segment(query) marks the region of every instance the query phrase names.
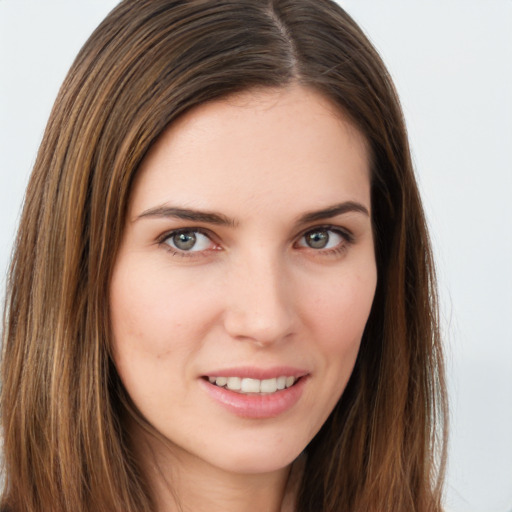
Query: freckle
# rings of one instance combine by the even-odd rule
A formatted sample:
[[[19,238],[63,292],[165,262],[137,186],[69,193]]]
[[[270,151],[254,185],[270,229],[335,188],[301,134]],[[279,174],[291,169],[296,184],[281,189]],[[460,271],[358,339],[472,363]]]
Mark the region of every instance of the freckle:
[[[156,356],[157,360],[158,359],[166,358],[171,352],[171,350],[167,350],[164,352],[158,353]]]

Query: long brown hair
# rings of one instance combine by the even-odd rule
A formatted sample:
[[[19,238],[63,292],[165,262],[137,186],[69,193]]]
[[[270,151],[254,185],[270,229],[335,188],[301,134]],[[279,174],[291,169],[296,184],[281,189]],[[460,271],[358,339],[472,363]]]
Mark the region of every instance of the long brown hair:
[[[110,358],[108,292],[112,268],[122,234],[130,187],[142,159],[163,130],[183,113],[204,102],[255,87],[279,87],[296,82],[321,92],[349,116],[369,142],[372,160],[372,205],[378,273],[377,291],[354,371],[344,394],[320,432],[306,448],[307,462],[298,497],[297,512],[440,512],[444,466],[446,406],[443,366],[438,327],[434,271],[425,220],[414,176],[402,113],[392,82],[376,51],[353,20],[331,0],[125,0],[111,12],[82,48],[59,93],[41,145],[27,191],[10,274],[4,320],[1,413],[4,448],[5,482],[2,504],[13,512],[116,512],[149,512],[154,510],[148,486],[126,438],[123,422],[123,389]]]

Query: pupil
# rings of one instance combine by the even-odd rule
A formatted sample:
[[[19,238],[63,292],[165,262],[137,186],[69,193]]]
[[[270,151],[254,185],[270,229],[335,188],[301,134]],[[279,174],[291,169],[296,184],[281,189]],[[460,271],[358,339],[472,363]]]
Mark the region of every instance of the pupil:
[[[189,250],[195,245],[196,241],[196,237],[194,233],[190,232],[184,233],[179,233],[173,236],[173,241],[176,247],[181,250]]]
[[[317,231],[311,233],[307,235],[307,244],[312,248],[319,249],[324,248],[327,244],[329,240],[329,236],[327,231]]]

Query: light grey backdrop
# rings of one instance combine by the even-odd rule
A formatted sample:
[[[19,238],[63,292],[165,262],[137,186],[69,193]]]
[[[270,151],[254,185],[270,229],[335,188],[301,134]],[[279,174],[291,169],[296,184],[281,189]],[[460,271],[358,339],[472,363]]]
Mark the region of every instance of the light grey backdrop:
[[[452,512],[512,512],[512,16],[512,0],[339,0],[342,6],[360,23],[381,53],[394,78],[401,97],[411,137],[413,154],[428,216],[438,262],[444,329],[447,347],[452,423],[446,506]],[[0,0],[0,285],[2,289],[12,241],[26,182],[53,100],[71,62],[90,32],[117,2],[112,0]]]

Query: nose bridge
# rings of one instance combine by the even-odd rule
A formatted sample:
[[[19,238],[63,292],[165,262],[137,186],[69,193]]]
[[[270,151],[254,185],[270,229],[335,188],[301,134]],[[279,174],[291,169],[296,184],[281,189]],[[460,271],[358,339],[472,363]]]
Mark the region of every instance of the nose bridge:
[[[289,278],[283,258],[267,249],[250,251],[233,264],[230,274],[226,292],[225,328],[231,336],[241,339],[249,339],[261,345],[273,343],[284,338],[292,332],[294,315]]]

